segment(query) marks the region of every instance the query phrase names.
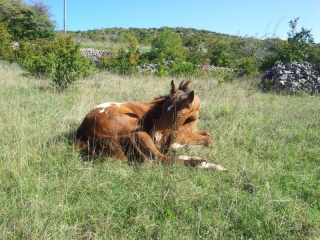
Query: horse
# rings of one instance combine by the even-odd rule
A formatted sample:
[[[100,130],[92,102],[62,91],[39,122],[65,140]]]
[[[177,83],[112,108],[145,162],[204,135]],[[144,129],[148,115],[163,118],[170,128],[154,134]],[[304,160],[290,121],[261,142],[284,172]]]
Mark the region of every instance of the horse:
[[[201,103],[199,98],[194,94],[194,99],[191,106],[189,110],[188,116],[183,124],[179,128],[174,131],[171,129],[164,135],[160,145],[165,146],[169,149],[173,149],[174,150],[180,148],[186,147],[195,148],[212,147],[213,143],[211,135],[208,131],[204,130],[198,130],[197,128],[198,122],[200,118],[200,111]],[[184,91],[189,94],[190,90],[190,85],[192,81],[187,81],[183,80],[179,85],[179,89]]]
[[[188,116],[183,125],[174,131],[171,129],[165,133],[161,140],[161,143],[157,144],[160,145],[162,151],[167,151],[170,149],[174,150],[185,147],[194,148],[212,147],[213,143],[211,135],[208,131],[202,130],[198,130],[197,128],[200,112],[200,99],[194,94],[194,99],[191,106],[189,110]],[[192,81],[187,81],[183,80],[179,85],[179,89],[184,91],[189,94],[190,90],[190,85]]]
[[[116,159],[122,160],[127,158],[129,161],[140,162],[152,162],[152,159],[158,159],[164,164],[168,164],[180,162],[188,166],[211,169],[219,171],[225,171],[226,169],[219,165],[208,162],[202,158],[198,157],[180,156],[167,156],[161,153],[159,149],[170,139],[174,139],[179,135],[178,128],[187,128],[188,122],[194,124],[195,121],[187,120],[197,118],[197,110],[193,106],[197,107],[198,104],[194,92],[189,90],[189,82],[182,82],[177,88],[172,79],[170,94],[156,98],[150,102],[145,103],[135,102],[108,102],[100,104],[90,111],[85,117],[76,132],[75,141],[75,146],[80,150],[85,150],[88,154],[98,156],[109,156]],[[187,131],[181,131],[181,135],[179,139],[182,141]]]

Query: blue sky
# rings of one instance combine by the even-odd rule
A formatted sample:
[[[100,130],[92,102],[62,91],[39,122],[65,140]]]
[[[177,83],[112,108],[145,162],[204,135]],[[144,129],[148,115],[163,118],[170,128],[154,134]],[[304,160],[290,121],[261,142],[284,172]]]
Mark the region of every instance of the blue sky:
[[[303,27],[311,30],[316,43],[320,43],[320,0],[206,0],[106,0],[66,0],[67,4],[67,30],[73,31],[98,29],[116,27],[128,28],[132,27],[143,28],[157,28],[165,26],[172,27],[181,27],[201,29],[233,35],[247,36],[261,38],[277,36],[275,37],[286,38],[289,30],[289,26],[288,22],[296,17],[300,17],[297,28],[298,32]],[[56,21],[57,25],[56,30],[62,30],[64,26],[63,21],[64,0],[42,0],[45,4],[51,6],[52,19]],[[25,0],[26,4],[31,1]]]

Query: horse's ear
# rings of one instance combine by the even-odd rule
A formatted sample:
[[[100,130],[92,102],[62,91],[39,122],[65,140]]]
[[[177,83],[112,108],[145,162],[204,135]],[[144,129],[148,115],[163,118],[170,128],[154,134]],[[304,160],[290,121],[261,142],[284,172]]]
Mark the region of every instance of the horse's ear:
[[[174,94],[174,93],[178,92],[178,89],[175,85],[173,79],[171,82],[171,86],[170,95]]]
[[[192,82],[191,80],[185,81],[187,80],[184,80],[180,83],[179,88],[179,89],[185,91],[183,92],[189,93],[190,91],[190,86]]]
[[[193,101],[194,99],[194,91],[191,91],[188,95],[188,96],[185,103],[189,106]]]

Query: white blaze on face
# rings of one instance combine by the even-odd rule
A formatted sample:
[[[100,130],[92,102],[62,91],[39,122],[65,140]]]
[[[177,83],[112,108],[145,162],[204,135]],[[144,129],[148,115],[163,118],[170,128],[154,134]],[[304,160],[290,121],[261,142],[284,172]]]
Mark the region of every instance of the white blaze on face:
[[[111,106],[115,106],[120,107],[121,103],[113,102],[107,102],[103,103],[95,107],[96,108],[100,108],[100,113],[102,113],[106,110],[105,109]]]
[[[167,108],[167,111],[169,111],[175,106],[171,105]]]

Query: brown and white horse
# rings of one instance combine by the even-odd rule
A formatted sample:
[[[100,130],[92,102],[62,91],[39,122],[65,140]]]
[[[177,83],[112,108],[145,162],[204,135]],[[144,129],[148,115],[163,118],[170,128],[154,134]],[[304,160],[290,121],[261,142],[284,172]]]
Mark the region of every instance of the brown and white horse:
[[[119,159],[123,159],[127,158],[131,161],[150,161],[153,159],[158,159],[165,164],[177,162],[181,162],[186,165],[193,166],[200,168],[210,168],[219,171],[224,171],[225,169],[219,165],[207,162],[203,159],[198,157],[180,156],[176,157],[163,155],[159,150],[164,144],[167,144],[170,139],[180,145],[192,143],[186,139],[191,136],[193,139],[201,138],[202,134],[197,132],[196,127],[199,111],[200,101],[189,88],[190,82],[182,82],[177,88],[172,80],[170,94],[165,96],[159,97],[148,103],[132,102],[126,102],[122,103],[110,102],[100,104],[87,114],[77,131],[75,145],[79,149],[84,150],[93,155],[107,155]]]

